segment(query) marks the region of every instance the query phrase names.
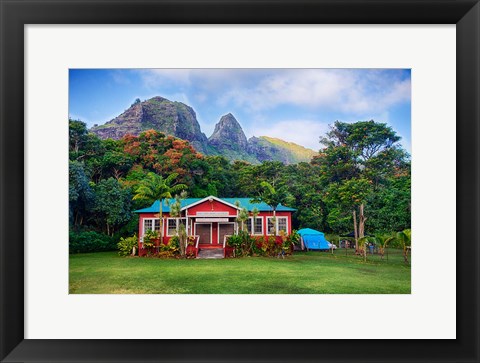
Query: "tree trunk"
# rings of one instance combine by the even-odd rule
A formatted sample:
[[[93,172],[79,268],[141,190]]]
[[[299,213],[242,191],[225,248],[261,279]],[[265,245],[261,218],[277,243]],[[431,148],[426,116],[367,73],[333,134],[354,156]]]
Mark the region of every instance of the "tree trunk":
[[[354,229],[355,247],[355,251],[357,254],[358,250],[358,236],[357,225],[356,212],[354,209],[353,213]]]
[[[276,227],[276,222],[277,224],[276,217],[276,209],[273,209],[273,222],[274,234],[275,238],[277,234]]]
[[[359,238],[363,238],[364,236],[364,227],[366,219],[364,216],[364,206],[363,202],[360,206],[359,226]]]
[[[366,219],[364,215],[364,205],[363,202],[360,206],[359,222],[358,231],[358,238],[364,238],[364,233],[365,223]],[[366,253],[367,245],[365,242],[363,248],[364,259],[366,260]]]
[[[163,244],[163,201],[161,198],[160,201],[159,216],[160,228],[159,235],[160,239],[160,243]]]

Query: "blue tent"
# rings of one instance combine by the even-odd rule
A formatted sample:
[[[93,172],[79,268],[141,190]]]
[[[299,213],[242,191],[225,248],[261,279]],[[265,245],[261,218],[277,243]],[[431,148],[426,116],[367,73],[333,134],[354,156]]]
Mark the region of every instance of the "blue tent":
[[[304,244],[307,249],[328,250],[329,248],[329,242],[325,238],[324,233],[308,228],[298,230],[298,233],[302,238]]]

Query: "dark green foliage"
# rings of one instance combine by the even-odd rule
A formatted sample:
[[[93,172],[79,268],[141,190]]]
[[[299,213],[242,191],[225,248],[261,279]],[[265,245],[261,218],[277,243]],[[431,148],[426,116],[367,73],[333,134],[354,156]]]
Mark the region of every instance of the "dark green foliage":
[[[71,229],[69,233],[69,253],[82,253],[93,252],[112,251],[116,249],[116,244],[113,238],[108,236],[104,234],[93,231],[79,231]]]
[[[173,185],[184,184],[191,198],[213,195],[220,197],[255,197],[272,205],[279,203],[298,209],[293,216],[293,228],[309,227],[328,233],[344,234],[353,231],[352,212],[360,203],[364,203],[367,220],[365,227],[368,234],[397,232],[410,228],[410,157],[398,144],[399,138],[392,129],[384,124],[367,121],[350,124],[336,122],[329,133],[321,140],[324,147],[312,161],[289,165],[278,162],[266,161],[256,166],[243,161],[230,162],[222,156],[204,156],[198,153],[190,143],[152,130],[144,132],[137,136],[128,135],[119,140],[102,140],[87,130],[84,122],[69,119],[70,132],[69,149],[69,201],[70,223],[73,229],[84,228],[113,236],[116,243],[122,237],[130,236],[138,231],[138,216],[131,211],[144,207],[154,200],[130,200],[152,173],[164,179],[173,174],[177,176]],[[235,241],[235,236],[230,243],[237,243],[239,254],[273,254],[275,240]],[[183,103],[169,106],[188,112]],[[161,107],[168,105],[163,99],[154,99]]]
[[[252,246],[254,242],[254,239],[250,237],[248,233],[244,231],[239,231],[238,234],[230,236],[227,240],[228,246],[235,248],[235,255],[238,257],[250,255],[249,254],[252,249]]]
[[[321,142],[325,147],[312,161],[312,165],[318,169],[320,178],[319,191],[322,196],[323,211],[326,216],[325,232],[349,233],[353,228],[352,217],[352,211],[360,205],[364,204],[367,217],[366,231],[392,231],[405,228],[410,225],[410,163],[408,155],[397,143],[400,139],[391,128],[382,123],[377,123],[373,121],[363,121],[350,124],[336,121],[326,137],[321,138]]]
[[[131,200],[132,198],[129,190],[122,187],[117,180],[113,178],[101,180],[94,188],[96,196],[95,204],[92,210],[98,225],[103,227],[108,235],[113,235],[116,228],[128,222],[131,217]]]
[[[70,224],[75,225],[73,226],[83,225],[89,215],[88,212],[94,202],[94,194],[90,186],[88,178],[85,172],[83,164],[77,161],[69,161],[69,216]]]
[[[87,141],[88,135],[86,124],[82,121],[69,119],[69,145],[70,159],[75,159],[79,156],[78,154],[82,147],[83,148]]]

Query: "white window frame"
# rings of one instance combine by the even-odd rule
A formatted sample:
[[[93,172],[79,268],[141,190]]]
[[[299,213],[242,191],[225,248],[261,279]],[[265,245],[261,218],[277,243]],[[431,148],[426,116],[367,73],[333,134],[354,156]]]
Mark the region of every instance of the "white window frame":
[[[264,218],[259,216],[255,217],[251,216],[253,217],[249,217],[249,220],[251,220],[251,226],[250,235],[255,236],[259,236],[264,235]],[[261,220],[261,226],[262,230],[261,233],[255,233],[255,221],[257,220]]]
[[[250,230],[248,230],[248,226],[246,221],[245,224],[247,228],[249,234],[252,235],[253,229],[253,217],[249,217],[248,220],[249,220],[251,224],[250,226]]]
[[[277,221],[276,226],[277,231],[277,235],[278,235],[280,231],[279,226],[278,220],[281,219],[285,219],[285,233],[288,234],[288,228],[289,230],[288,221],[288,217],[284,216],[279,216],[281,217],[276,217]]]
[[[166,218],[166,235],[167,237],[171,237],[175,235],[175,232],[176,232],[178,228],[178,224],[176,218]],[[171,220],[175,221],[175,231],[173,234],[170,234],[169,231],[170,229],[169,224]]]
[[[169,234],[169,222],[170,220],[174,220],[176,221],[175,225],[176,223],[175,231],[177,231],[179,227],[179,221],[183,219],[186,223],[186,218],[184,217],[175,218],[171,217],[167,217],[169,218],[166,218],[166,236],[169,237],[175,236],[175,234]]]
[[[279,235],[279,225],[278,220],[281,219],[285,219],[286,221],[285,226],[286,224],[286,234],[288,234],[289,226],[288,221],[288,217],[286,216],[277,216],[275,217],[276,221],[275,226],[276,231],[276,235]],[[269,221],[270,220],[274,218],[273,216],[268,216],[270,217],[266,217],[267,221],[266,225],[267,231],[267,235],[273,236],[271,235],[273,235],[270,231],[268,227]]]
[[[150,230],[155,231],[155,222],[161,220],[158,218],[144,218],[142,224],[142,234],[141,238],[143,243],[143,238],[145,235],[145,230],[146,232],[145,225],[145,221],[152,221],[152,225],[150,229]]]

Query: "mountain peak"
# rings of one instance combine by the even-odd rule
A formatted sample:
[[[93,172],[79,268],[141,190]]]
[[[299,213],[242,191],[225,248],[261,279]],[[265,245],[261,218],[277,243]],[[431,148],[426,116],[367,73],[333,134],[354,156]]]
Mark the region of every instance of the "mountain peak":
[[[295,144],[278,139],[264,136],[247,139],[240,124],[232,113],[228,113],[222,116],[216,125],[213,133],[209,139],[202,133],[193,108],[181,102],[172,101],[160,96],[156,96],[144,101],[137,100],[120,115],[102,125],[91,128],[91,132],[102,138],[120,139],[127,134],[138,135],[144,131],[152,129],[186,140],[198,151],[207,155],[221,155],[230,160],[243,160],[255,164],[268,160],[280,161],[287,164],[303,161],[309,161],[315,152]]]
[[[152,129],[183,139],[187,140],[199,151],[205,153],[207,149],[207,138],[201,131],[195,112],[192,108],[180,102],[174,102],[159,96],[157,96],[142,102],[137,102],[132,105],[120,115],[104,124],[93,128],[89,130],[101,138],[108,138],[119,139],[127,134],[138,135],[142,132],[147,130]]]
[[[238,145],[241,149],[245,149],[247,145],[247,140],[245,135],[241,126],[232,114],[228,113],[220,118],[219,122],[215,126],[214,132],[209,139],[209,143],[217,147],[221,148],[224,146]]]

